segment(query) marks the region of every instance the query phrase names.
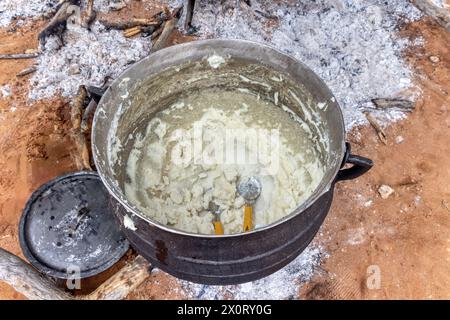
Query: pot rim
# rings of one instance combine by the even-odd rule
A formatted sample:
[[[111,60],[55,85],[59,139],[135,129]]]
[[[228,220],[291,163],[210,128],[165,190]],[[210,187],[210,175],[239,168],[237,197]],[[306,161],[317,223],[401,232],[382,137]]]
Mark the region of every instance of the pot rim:
[[[325,82],[310,68],[290,54],[285,53],[274,47],[266,44],[250,40],[240,39],[218,39],[206,39],[187,42],[167,47],[150,54],[123,71],[111,84],[108,89],[99,101],[98,106],[100,107],[103,101],[109,94],[110,88],[114,87],[121,82],[124,74],[130,70],[135,68],[158,55],[169,55],[172,50],[191,50],[198,46],[207,45],[213,48],[217,45],[225,45],[230,44],[236,46],[243,45],[260,46],[276,54],[281,55],[301,66],[312,73],[323,87],[327,89],[331,98],[335,99],[335,103],[337,108],[338,118],[335,122],[339,122],[342,135],[339,158],[334,167],[331,175],[326,183],[321,182],[307,200],[293,209],[290,213],[282,218],[262,227],[247,232],[243,232],[221,235],[192,233],[164,225],[144,215],[136,206],[129,203],[116,194],[113,188],[104,176],[103,168],[98,157],[97,152],[93,152],[93,159],[99,175],[108,192],[123,206],[127,212],[138,217],[153,226],[167,232],[184,236],[190,236],[207,239],[218,239],[240,237],[251,235],[260,232],[262,232],[287,222],[297,215],[300,214],[308,208],[324,194],[328,192],[333,186],[345,156],[345,128],[342,110],[337,100]],[[95,129],[99,114],[97,109],[94,115],[91,133],[91,144],[95,147]]]

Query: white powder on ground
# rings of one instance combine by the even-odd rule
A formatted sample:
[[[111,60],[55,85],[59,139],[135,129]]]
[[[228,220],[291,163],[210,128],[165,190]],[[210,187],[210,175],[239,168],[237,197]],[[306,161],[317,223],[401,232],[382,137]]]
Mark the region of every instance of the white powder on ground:
[[[91,27],[91,31],[80,27],[72,27],[64,33],[64,41],[65,45],[59,48],[56,37],[49,37],[43,52],[37,59],[38,69],[30,79],[31,87],[29,94],[29,99],[39,99],[51,97],[58,93],[64,96],[70,96],[75,94],[81,84],[101,86],[107,76],[115,78],[127,67],[147,55],[148,55],[151,45],[150,39],[139,37],[129,39],[125,38],[119,30],[108,30],[97,20]]]
[[[253,0],[250,7],[242,0],[224,0],[220,6],[213,0],[196,1],[193,23],[199,30],[199,37],[241,38],[270,44],[284,52],[291,54],[314,70],[327,84],[336,96],[343,110],[347,129],[366,122],[362,111],[373,107],[370,99],[380,97],[387,98],[392,97],[415,98],[417,92],[412,89],[411,71],[401,57],[401,51],[409,45],[420,45],[420,41],[411,43],[397,36],[398,25],[419,18],[420,12],[406,0],[380,1],[320,0],[313,2],[297,3],[293,1],[272,2],[259,0]],[[116,30],[109,31],[96,27],[93,33],[72,31],[65,35],[66,45],[59,50],[48,50],[38,59],[39,69],[31,79],[30,99],[47,98],[59,92],[66,96],[73,95],[80,84],[101,84],[106,76],[117,76],[131,63],[138,60],[148,54],[150,41],[139,37],[127,40]],[[0,26],[10,23],[13,16],[23,18],[42,15],[56,5],[56,0],[37,1],[3,0],[0,4]],[[375,114],[385,122],[394,121],[404,117],[404,113],[397,111],[385,111]],[[110,11],[120,0],[100,0],[95,2],[97,11]],[[172,0],[168,2],[172,7],[182,4],[183,0]]]
[[[78,27],[71,27],[63,34],[64,46],[60,47],[56,37],[49,37],[42,53],[37,59],[37,70],[30,79],[30,85],[29,99],[42,99],[49,98],[57,94],[65,96],[71,96],[75,94],[80,84],[101,86],[107,76],[116,77],[130,65],[148,55],[152,43],[149,38],[136,37],[129,39],[124,37],[120,31],[107,29],[97,21],[91,26],[91,31]],[[16,18],[19,24],[32,18],[37,18],[50,13],[56,6],[59,0],[0,0],[0,27],[7,26]],[[98,0],[94,2],[96,11],[106,12],[119,8],[128,2],[124,0]],[[87,0],[82,0],[81,4],[84,9]]]
[[[4,27],[16,20],[19,25],[31,18],[40,17],[46,14],[50,14],[57,5],[59,1],[57,0],[0,0],[0,27]],[[94,0],[94,9],[98,12],[106,12],[119,9],[127,4],[128,0]],[[82,7],[84,8],[86,4],[86,0],[81,0]]]
[[[269,276],[259,280],[238,285],[222,286],[213,286],[197,284],[186,281],[179,281],[186,294],[193,299],[203,299],[208,300],[229,298],[241,300],[252,299],[258,300],[271,299],[279,300],[284,299],[297,299],[300,285],[310,280],[320,267],[320,261],[326,258],[327,254],[323,252],[323,247],[312,244],[304,250],[302,254],[284,268]]]
[[[399,24],[420,18],[420,12],[406,0],[381,1],[377,0],[360,1],[348,0],[324,0],[299,2],[295,1],[272,1],[253,0],[250,7],[242,1],[234,0],[225,0],[221,6],[211,0],[196,1],[193,21],[193,25],[198,28],[198,34],[203,38],[231,38],[252,40],[269,44],[282,51],[292,55],[307,65],[325,81],[337,98],[343,110],[347,129],[366,122],[362,110],[373,107],[370,99],[380,97],[386,98],[402,96],[413,99],[415,94],[405,94],[412,86],[411,71],[401,56],[402,50],[413,43],[399,37],[396,33]],[[397,111],[385,112],[378,114],[388,122],[404,117],[403,113]],[[182,0],[171,1],[172,6],[180,5]],[[269,19],[258,12],[262,12],[276,18]]]
[[[0,98],[5,98],[10,96],[11,94],[11,90],[10,86],[6,84],[7,85],[0,86]]]
[[[51,11],[58,1],[52,0],[0,0],[0,27],[5,27],[16,19],[19,24],[28,18],[33,17],[38,17],[42,15]]]

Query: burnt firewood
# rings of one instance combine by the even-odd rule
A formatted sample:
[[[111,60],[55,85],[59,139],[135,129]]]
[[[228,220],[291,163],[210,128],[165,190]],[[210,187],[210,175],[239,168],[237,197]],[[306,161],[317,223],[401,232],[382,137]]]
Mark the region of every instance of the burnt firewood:
[[[394,99],[378,98],[374,98],[376,99],[372,99],[372,101],[375,105],[377,109],[390,109],[394,108],[396,109],[400,109],[404,111],[412,111],[414,108],[414,103],[411,101],[403,99],[399,99],[393,98]]]
[[[95,100],[97,104],[99,102],[101,98],[109,87],[111,83],[113,80],[110,76],[106,76],[104,80],[104,82],[101,87],[91,85],[86,87],[86,89],[90,98]]]
[[[79,6],[81,0],[65,0],[60,4],[56,13],[44,29],[39,33],[38,38],[41,45],[45,45],[46,38],[52,35],[58,36],[62,43],[62,35],[66,29],[67,25],[67,21],[70,17],[74,15],[74,11],[70,7],[74,5]]]
[[[88,105],[85,109],[82,116],[80,128],[82,133],[87,135],[90,131],[93,115],[97,107],[97,102],[93,99],[92,98]]]
[[[160,25],[157,29],[152,32],[151,36],[151,40],[155,40],[156,38],[160,36],[164,28],[165,24],[165,21],[164,23]]]
[[[83,110],[85,106],[85,102],[87,97],[87,91],[84,85],[80,85],[78,92],[71,106],[71,110],[70,115],[72,126],[73,129],[78,130],[80,127],[81,119],[81,115]]]
[[[161,18],[149,18],[151,19],[143,18],[132,18],[134,19],[117,21],[112,21],[105,19],[100,20],[100,24],[101,23],[106,27],[110,29],[124,30],[140,26],[156,26],[161,24],[164,20]]]
[[[181,16],[183,9],[184,8],[181,6],[173,10],[171,19],[165,22],[163,29],[160,36],[159,37],[153,46],[151,50],[151,53],[155,52],[165,47],[170,36],[178,23],[179,20]]]
[[[186,15],[184,27],[185,31],[188,32],[192,27],[192,23],[193,13],[195,5],[195,0],[188,0],[187,2],[186,11]]]
[[[89,149],[86,137],[81,130],[81,126],[82,116],[87,96],[87,91],[84,85],[80,85],[78,93],[73,102],[71,106],[71,112],[70,112],[72,127],[71,134],[72,132],[72,138],[75,143],[77,153],[77,165],[79,170],[92,170],[90,163]]]
[[[87,3],[86,14],[82,22],[82,26],[89,29],[90,25],[94,20],[96,16],[96,13],[94,9],[94,0],[88,0]]]

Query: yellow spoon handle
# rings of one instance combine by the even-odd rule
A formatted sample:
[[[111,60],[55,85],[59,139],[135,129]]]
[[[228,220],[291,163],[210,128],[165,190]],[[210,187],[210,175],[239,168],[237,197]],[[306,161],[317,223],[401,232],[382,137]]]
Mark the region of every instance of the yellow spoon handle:
[[[246,204],[245,203],[244,210],[243,229],[244,232],[250,231],[252,228],[252,219],[253,221],[252,214],[253,216],[252,212],[253,210],[252,205]]]
[[[223,235],[224,233],[223,226],[221,222],[222,221],[214,221],[214,227],[216,236],[217,235]]]

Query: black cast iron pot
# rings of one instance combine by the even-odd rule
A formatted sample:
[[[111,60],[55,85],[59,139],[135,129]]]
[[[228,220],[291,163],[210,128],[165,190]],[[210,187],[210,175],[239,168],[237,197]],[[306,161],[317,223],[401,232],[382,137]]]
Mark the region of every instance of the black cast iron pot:
[[[341,109],[327,86],[307,67],[295,59],[267,46],[242,40],[203,40],[179,45],[158,51],[125,71],[112,85],[101,99],[94,118],[92,138],[94,159],[99,174],[110,194],[113,211],[133,247],[150,262],[159,268],[179,278],[206,284],[235,284],[262,278],[282,268],[302,252],[314,237],[328,213],[332,201],[334,185],[338,181],[356,178],[371,168],[372,160],[350,154],[350,146],[345,143],[345,132]],[[132,144],[127,138],[129,134],[145,130],[146,124],[158,112],[173,104],[181,96],[210,87],[226,90],[244,89],[259,95],[261,99],[278,100],[279,105],[285,105],[295,112],[310,129],[319,151],[320,160],[326,168],[323,180],[311,196],[284,218],[274,223],[247,233],[217,236],[187,233],[158,223],[145,216],[124,194],[124,183],[127,179],[125,167]],[[349,169],[341,169],[346,162],[354,165]]]

